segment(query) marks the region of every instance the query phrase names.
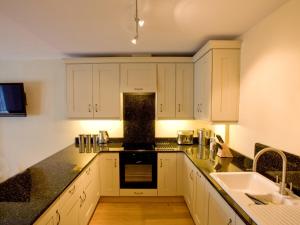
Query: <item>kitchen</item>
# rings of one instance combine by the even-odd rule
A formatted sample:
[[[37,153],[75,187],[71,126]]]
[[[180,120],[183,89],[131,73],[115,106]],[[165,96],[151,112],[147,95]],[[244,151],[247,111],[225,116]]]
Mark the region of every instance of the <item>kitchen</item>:
[[[157,2],[140,1],[140,15],[145,21],[145,26],[139,30],[139,36],[136,46],[129,41],[135,36],[133,14],[134,2],[120,4],[120,8],[125,7],[127,16],[123,26],[130,24],[130,32],[123,27],[115,28],[120,21],[113,23],[109,27],[100,17],[94,18],[92,3],[85,11],[79,11],[84,6],[75,4],[66,18],[62,16],[69,6],[67,1],[59,3],[61,10],[51,4],[45,5],[32,1],[27,5],[17,4],[13,1],[1,1],[1,29],[4,33],[1,37],[1,49],[0,72],[1,83],[20,82],[24,83],[27,100],[27,117],[2,117],[0,125],[0,172],[1,182],[25,170],[71,145],[79,134],[96,134],[101,130],[107,130],[111,139],[116,138],[124,138],[123,120],[115,117],[103,119],[73,119],[68,116],[67,99],[67,80],[66,69],[68,64],[75,61],[88,64],[99,64],[104,58],[99,56],[124,56],[117,59],[109,57],[111,64],[121,64],[128,63],[125,58],[133,54],[142,63],[164,63],[172,64],[187,63],[182,61],[172,61],[171,56],[187,58],[193,63],[193,57],[197,57],[197,52],[205,46],[210,39],[228,39],[241,41],[240,54],[241,61],[239,83],[238,122],[212,123],[206,119],[193,119],[198,110],[193,91],[192,101],[187,101],[193,104],[192,119],[180,119],[172,118],[155,120],[155,138],[176,138],[178,130],[196,130],[202,128],[210,129],[221,135],[230,148],[250,159],[254,159],[254,143],[261,143],[299,156],[297,138],[299,123],[299,102],[297,98],[299,91],[299,15],[299,1],[255,1],[246,4],[233,1],[228,6],[220,1],[212,1],[211,6],[205,1],[176,1],[178,7],[171,7],[166,3],[160,6]],[[84,32],[96,32],[97,25],[116,33],[88,36]],[[177,26],[178,30],[172,31],[171,19],[164,21],[164,16],[173,15],[167,13],[174,13],[176,21],[185,29]],[[212,23],[209,25],[217,31],[206,34],[212,38],[200,36],[202,30],[208,29],[204,22],[205,18]],[[166,54],[171,57],[165,61],[150,61],[148,52],[161,57]],[[111,7],[118,12],[119,8],[118,4],[109,5],[104,0],[100,13],[109,16],[105,6]],[[233,211],[247,224],[247,216],[243,217],[241,210]],[[162,29],[170,29],[170,34],[177,38],[171,38],[167,34],[161,33]],[[75,19],[71,12],[77,13],[75,24],[69,18]],[[3,213],[2,206],[5,202],[0,202],[1,220]],[[220,16],[219,21],[214,20],[217,11]],[[157,9],[151,17],[150,12],[153,7]],[[208,14],[201,11],[202,7],[206,7]],[[78,27],[82,28],[81,33],[75,33]],[[160,106],[156,104],[156,117]],[[86,24],[92,22],[91,28]],[[225,197],[226,204],[231,205]],[[122,116],[120,105],[119,116]],[[149,43],[147,37],[154,42]],[[198,16],[198,10],[203,13]]]

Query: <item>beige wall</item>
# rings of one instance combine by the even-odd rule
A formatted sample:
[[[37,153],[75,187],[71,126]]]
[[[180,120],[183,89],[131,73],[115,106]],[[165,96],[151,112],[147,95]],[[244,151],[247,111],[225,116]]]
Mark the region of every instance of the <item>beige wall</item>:
[[[116,120],[112,121],[108,120],[68,120],[65,115],[66,109],[65,96],[66,92],[65,67],[61,60],[36,60],[34,61],[0,61],[0,82],[24,82],[27,96],[28,106],[27,105],[28,116],[21,118],[6,118],[0,118],[0,181],[17,173],[42,160],[74,142],[74,137],[81,133],[96,133],[100,130],[108,130],[111,137],[123,137],[123,125],[122,121]],[[156,136],[161,137],[175,137],[177,129],[195,129],[209,126],[208,124],[200,121],[156,121]],[[218,129],[222,134],[222,127]]]
[[[253,158],[254,142],[260,142],[299,155],[300,155],[299,133],[300,125],[300,12],[300,1],[296,0],[291,0],[240,37],[243,41],[242,47],[241,58],[240,114],[240,119],[238,125],[231,125],[230,132],[230,146]]]

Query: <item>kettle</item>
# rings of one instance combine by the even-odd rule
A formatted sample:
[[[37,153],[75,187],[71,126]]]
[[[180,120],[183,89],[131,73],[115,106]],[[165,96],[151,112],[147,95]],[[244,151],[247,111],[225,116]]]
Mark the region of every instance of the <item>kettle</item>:
[[[107,144],[109,141],[109,136],[107,131],[99,131],[99,135],[98,142],[100,144]]]

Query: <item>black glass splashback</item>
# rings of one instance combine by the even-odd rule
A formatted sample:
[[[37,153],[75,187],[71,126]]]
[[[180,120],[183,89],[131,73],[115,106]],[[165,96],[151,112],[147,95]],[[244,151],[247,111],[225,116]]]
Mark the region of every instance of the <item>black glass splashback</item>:
[[[124,93],[123,98],[123,108],[124,130],[124,144],[143,144],[147,143],[154,144],[155,142],[155,93]]]

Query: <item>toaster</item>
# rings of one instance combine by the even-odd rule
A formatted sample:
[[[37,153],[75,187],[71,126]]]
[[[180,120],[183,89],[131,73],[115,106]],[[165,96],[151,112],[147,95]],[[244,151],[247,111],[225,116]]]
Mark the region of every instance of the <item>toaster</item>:
[[[177,143],[180,145],[191,145],[193,144],[193,140],[194,132],[193,130],[180,130],[178,131],[177,132]]]

